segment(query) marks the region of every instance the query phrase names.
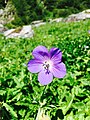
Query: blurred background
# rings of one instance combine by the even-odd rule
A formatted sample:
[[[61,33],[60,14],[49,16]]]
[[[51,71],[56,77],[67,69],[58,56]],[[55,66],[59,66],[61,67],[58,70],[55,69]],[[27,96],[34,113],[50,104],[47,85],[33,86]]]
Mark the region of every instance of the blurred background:
[[[76,13],[77,13],[86,9],[89,9],[90,7],[90,0],[0,0],[0,9],[4,10],[6,6],[8,10],[9,8],[9,15],[11,11],[14,16],[14,21],[13,19],[12,24],[16,25],[20,25],[29,24],[33,21],[37,20],[41,20],[48,21],[50,19],[62,17],[66,17],[71,14]]]

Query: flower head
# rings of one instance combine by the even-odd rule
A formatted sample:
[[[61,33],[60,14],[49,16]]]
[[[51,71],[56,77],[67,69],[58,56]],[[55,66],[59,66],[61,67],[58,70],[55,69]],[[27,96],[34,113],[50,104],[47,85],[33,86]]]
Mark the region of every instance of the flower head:
[[[88,34],[90,34],[90,30],[88,30]]]
[[[38,80],[42,85],[46,85],[52,82],[53,78],[53,76],[58,78],[62,78],[64,77],[66,73],[66,69],[65,65],[62,61],[62,52],[57,48],[51,48],[49,52],[48,51],[46,47],[42,46],[40,46],[36,47],[33,51],[32,54],[34,57],[34,59],[30,60],[28,63],[28,70],[33,73],[37,73],[39,72],[38,76]]]

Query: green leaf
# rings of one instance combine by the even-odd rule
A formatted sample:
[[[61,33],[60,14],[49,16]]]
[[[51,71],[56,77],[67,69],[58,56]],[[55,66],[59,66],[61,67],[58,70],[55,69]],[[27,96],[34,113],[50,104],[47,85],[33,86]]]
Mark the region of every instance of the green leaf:
[[[9,113],[13,116],[17,118],[17,114],[16,113],[11,106],[6,103],[3,103],[3,105]]]
[[[84,119],[86,120],[90,120],[90,116],[89,116]]]
[[[3,95],[7,92],[5,90],[0,90],[0,95]]]

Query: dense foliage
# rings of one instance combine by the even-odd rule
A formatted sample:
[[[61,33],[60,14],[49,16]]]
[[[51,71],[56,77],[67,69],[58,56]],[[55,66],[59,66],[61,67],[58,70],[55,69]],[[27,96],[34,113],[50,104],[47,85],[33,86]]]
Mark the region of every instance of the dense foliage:
[[[15,6],[18,16],[21,20],[23,24],[27,24],[35,20],[41,20],[39,19],[48,20],[49,18],[64,17],[65,17],[69,15],[69,14],[76,13],[85,9],[86,9],[90,8],[90,1],[88,0],[33,0],[35,1],[31,0],[12,0],[12,1]]]
[[[39,19],[48,20],[49,18],[64,17],[65,17],[73,13],[76,13],[86,9],[89,9],[90,7],[90,0],[6,0],[7,1],[12,1],[12,3],[15,7],[17,15],[15,17],[15,21],[13,21],[13,24],[17,24],[20,25],[24,24],[28,24],[33,21],[36,20],[41,20]],[[4,0],[0,0],[0,7],[6,6],[5,5],[5,0]]]
[[[37,113],[39,108],[43,108],[48,115],[50,116],[51,120],[90,120],[90,73],[89,75],[90,69],[90,61],[89,63],[90,57],[90,42],[89,44],[90,37],[87,31],[90,29],[90,20],[89,20],[84,21],[71,23],[61,23],[47,24],[38,28],[34,29],[35,33],[33,38],[29,39],[5,39],[2,35],[0,38],[0,52],[1,50],[0,59],[0,74],[1,72],[0,79],[0,113],[2,117],[2,120],[35,120]],[[66,65],[67,69],[67,73],[65,77],[61,79],[54,78],[53,82],[46,86],[41,86],[37,79],[37,74],[33,74],[28,71],[26,65],[31,58],[32,60],[32,50],[39,45],[43,45],[47,47],[49,49],[52,47],[56,47],[62,50],[63,54],[63,60]]]

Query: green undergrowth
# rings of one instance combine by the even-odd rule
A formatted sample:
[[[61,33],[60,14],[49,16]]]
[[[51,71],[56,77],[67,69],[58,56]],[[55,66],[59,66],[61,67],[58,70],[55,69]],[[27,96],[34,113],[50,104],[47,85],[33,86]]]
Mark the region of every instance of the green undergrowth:
[[[33,28],[34,30],[34,37],[30,39],[7,39],[1,35],[0,38],[0,73],[0,117],[4,120],[36,120],[37,113],[39,108],[41,108],[46,111],[44,112],[50,116],[51,120],[90,120],[90,34],[89,36],[88,31],[90,28],[90,20],[86,20],[86,21],[67,23],[55,23],[47,24],[37,28]],[[49,50],[51,47],[55,47],[60,48],[63,54],[63,61],[65,64],[67,69],[67,73],[65,77],[62,79],[53,78],[53,82],[46,86],[41,86],[37,79],[37,74],[33,74],[28,71],[26,66],[29,60],[32,59],[32,50],[39,45],[42,45],[47,47]]]

